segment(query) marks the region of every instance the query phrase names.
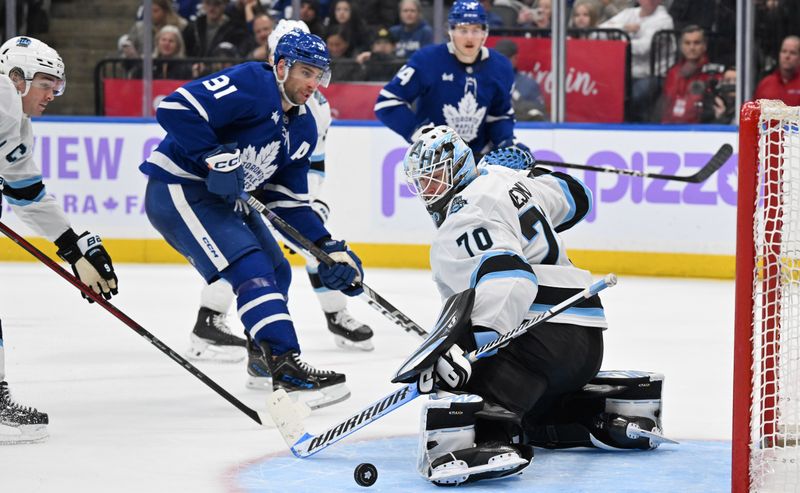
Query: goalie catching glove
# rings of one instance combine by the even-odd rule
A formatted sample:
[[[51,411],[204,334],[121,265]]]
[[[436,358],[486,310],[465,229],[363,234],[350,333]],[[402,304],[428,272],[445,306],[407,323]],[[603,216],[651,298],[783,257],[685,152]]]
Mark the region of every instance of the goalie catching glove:
[[[340,291],[349,296],[357,296],[363,292],[361,285],[364,276],[361,261],[347,246],[344,241],[333,240],[328,237],[318,241],[318,246],[335,262],[331,267],[321,262],[318,268],[318,274],[323,284],[330,289]]]
[[[70,228],[57,239],[54,244],[58,247],[57,255],[71,265],[74,275],[99,295],[103,296],[107,300],[118,293],[117,286],[117,278],[109,255],[103,246],[99,235],[95,235],[85,231],[79,236]],[[91,303],[95,302],[83,292],[82,296]]]

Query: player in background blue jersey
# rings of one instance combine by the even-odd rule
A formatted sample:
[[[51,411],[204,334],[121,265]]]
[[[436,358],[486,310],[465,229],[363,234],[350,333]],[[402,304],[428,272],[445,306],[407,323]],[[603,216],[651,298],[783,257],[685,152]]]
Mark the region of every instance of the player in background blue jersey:
[[[276,49],[274,66],[261,62],[244,63],[188,83],[160,102],[156,117],[168,134],[139,168],[149,176],[144,207],[151,223],[177,251],[184,255],[209,283],[221,277],[231,284],[237,297],[238,314],[249,337],[263,352],[263,361],[272,376],[273,389],[284,388],[289,392],[320,391],[324,395],[307,403],[313,408],[333,404],[349,397],[344,374],[317,370],[299,359],[300,348],[286,302],[292,269],[258,213],[250,211],[240,197],[243,191],[249,191],[337,261],[332,268],[321,264],[318,273],[325,286],[355,296],[362,291],[358,283],[363,277],[360,260],[343,241],[333,240],[317,214],[308,206],[308,163],[317,139],[316,123],[305,104],[320,84],[326,85],[330,78],[328,51],[320,37],[294,30],[281,38]]]
[[[410,142],[416,130],[427,124],[450,126],[465,141],[476,155],[481,155],[494,148],[514,145],[514,121],[511,94],[514,78],[514,71],[508,59],[495,51],[484,46],[488,33],[487,13],[478,1],[456,1],[448,14],[450,42],[425,47],[416,52],[380,93],[374,109],[377,116],[384,124]]]

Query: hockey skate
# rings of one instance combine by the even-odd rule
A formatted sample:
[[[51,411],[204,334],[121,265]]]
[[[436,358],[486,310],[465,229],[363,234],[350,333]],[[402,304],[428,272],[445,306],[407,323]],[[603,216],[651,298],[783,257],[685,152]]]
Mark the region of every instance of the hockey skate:
[[[293,400],[302,400],[311,410],[332,405],[345,400],[350,397],[350,392],[346,385],[346,376],[342,374],[326,370],[318,370],[301,360],[298,353],[290,352],[272,358],[268,344],[262,342],[260,345],[272,376],[272,390],[284,389]]]
[[[226,315],[205,307],[201,307],[198,313],[197,320],[190,337],[191,341],[190,349],[186,353],[187,359],[194,361],[205,361],[225,363],[235,363],[243,360],[246,355],[245,340],[232,334],[226,322]]]
[[[374,346],[372,342],[373,332],[369,326],[358,321],[352,317],[346,309],[331,313],[325,312],[328,328],[334,335],[335,344],[339,347],[345,349],[354,349],[364,351],[370,351],[374,350]]]
[[[271,391],[273,387],[272,380],[272,376],[263,356],[261,349],[252,342],[249,338],[246,342],[248,358],[247,370],[248,378],[245,387],[256,390],[267,390]]]
[[[430,465],[428,480],[439,486],[454,486],[481,480],[498,479],[519,473],[530,464],[533,457],[532,448],[526,448],[525,453],[514,446],[497,442],[488,442],[477,446],[448,453],[434,460]]]
[[[47,426],[49,421],[46,413],[39,412],[34,408],[22,406],[12,401],[9,392],[7,383],[3,381],[0,385],[0,445],[9,444],[32,443],[41,441],[48,437]]]

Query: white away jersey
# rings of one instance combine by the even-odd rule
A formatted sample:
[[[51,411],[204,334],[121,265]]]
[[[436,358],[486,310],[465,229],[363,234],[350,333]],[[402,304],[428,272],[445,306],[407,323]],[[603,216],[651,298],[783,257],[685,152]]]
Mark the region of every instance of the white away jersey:
[[[70,228],[70,224],[62,209],[56,202],[53,196],[47,194],[43,184],[41,171],[32,158],[34,141],[31,120],[22,110],[22,99],[10,79],[4,75],[0,75],[0,188],[14,211],[35,233],[53,241]]]
[[[448,207],[447,216],[435,235],[431,250],[431,266],[437,286],[443,299],[471,287],[477,290],[472,316],[473,325],[487,327],[503,334],[517,327],[521,321],[543,312],[591,284],[591,273],[571,265],[559,234],[578,222],[591,210],[592,194],[579,180],[562,173],[550,173],[538,170],[531,173],[490,165],[481,168],[480,175],[452,200]],[[599,297],[595,296],[553,318],[553,322],[565,323],[603,328],[607,326]]]

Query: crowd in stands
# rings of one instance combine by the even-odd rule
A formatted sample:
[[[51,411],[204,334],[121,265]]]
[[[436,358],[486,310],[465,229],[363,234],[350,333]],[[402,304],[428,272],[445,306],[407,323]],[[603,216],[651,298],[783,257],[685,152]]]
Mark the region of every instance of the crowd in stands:
[[[736,0],[568,0],[568,38],[630,40],[630,86],[626,108],[626,121],[637,122],[690,123],[708,122],[729,123],[735,120],[732,96],[735,92],[735,54]],[[154,78],[198,77],[219,66],[219,58],[230,58],[232,63],[246,59],[265,60],[269,57],[266,40],[278,19],[292,17],[292,0],[152,0],[153,33],[145,33],[141,16],[118,42],[119,56],[132,60],[128,76],[141,77],[140,58],[144,36],[153,35]],[[372,0],[300,0],[299,18],[327,43],[332,57],[333,82],[363,81],[382,82],[390,80],[411,54],[434,41],[433,0],[402,0],[395,2]],[[800,38],[792,37],[800,34],[800,2],[789,0],[752,0],[755,4],[759,80],[766,76],[757,94],[781,95],[800,105]],[[489,15],[490,31],[504,35],[522,35],[536,31],[548,35],[552,17],[552,0],[481,0]],[[546,119],[548,103],[529,68],[516,70],[517,45],[504,42],[497,51],[511,59],[517,73],[515,108],[518,120]],[[178,61],[183,58],[214,58],[216,64]],[[608,29],[625,34],[621,37],[609,38]],[[453,2],[445,0],[445,9]]]

